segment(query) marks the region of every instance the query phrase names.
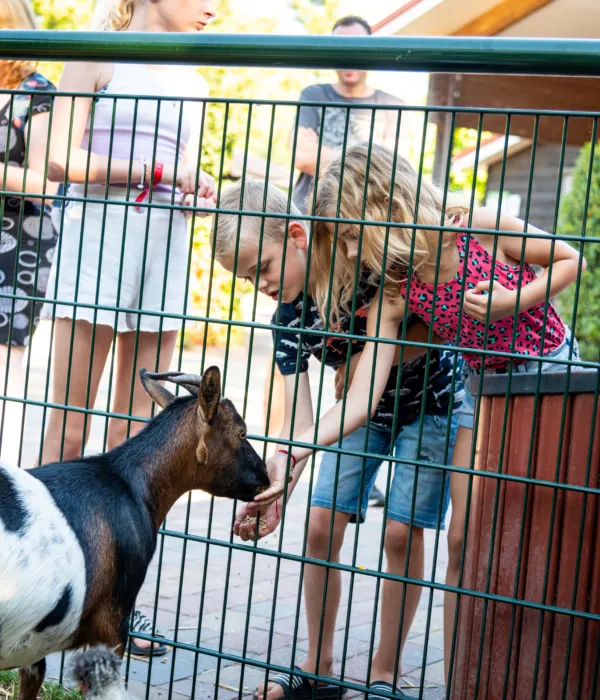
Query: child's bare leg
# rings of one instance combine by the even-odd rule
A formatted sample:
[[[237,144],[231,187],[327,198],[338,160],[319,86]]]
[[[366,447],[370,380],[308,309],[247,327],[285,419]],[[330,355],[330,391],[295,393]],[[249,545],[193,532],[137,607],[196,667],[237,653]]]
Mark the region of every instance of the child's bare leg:
[[[327,568],[323,566],[306,565],[304,572],[304,587],[309,643],[309,647],[306,659],[298,665],[307,672],[327,676],[333,676],[333,652],[335,625],[340,602],[342,585],[340,570],[330,569],[327,578],[327,595],[324,621],[321,628],[324,586]],[[330,529],[332,513],[330,509],[313,506],[310,511],[310,519],[308,531],[306,556],[317,559],[328,560]],[[351,516],[346,513],[336,512],[335,516],[331,547],[331,561],[338,562],[346,528]],[[274,682],[269,682],[266,691],[266,700],[275,700],[284,696],[284,692],[281,686]],[[256,693],[256,698],[263,698],[265,690],[262,682]],[[320,645],[320,653],[317,659],[317,653]]]
[[[448,565],[446,577],[446,584],[452,586],[458,586],[465,528],[466,506],[470,476],[453,472],[450,478],[452,513],[448,534]],[[457,594],[446,592],[444,598],[444,664],[446,681],[448,682],[457,604]],[[467,468],[470,464],[472,435],[472,430],[459,426],[452,461],[453,465]]]
[[[400,656],[416,612],[423,588],[415,585],[406,585],[406,595],[404,601],[404,611],[402,604],[405,584],[385,579],[382,586],[381,613],[381,633],[378,648],[372,659],[370,681],[384,681],[393,685],[399,632],[401,619],[403,615],[400,644]],[[385,538],[385,551],[387,562],[387,573],[405,575],[406,559],[408,555],[409,535],[409,525],[389,519],[387,523]],[[408,576],[415,579],[424,579],[424,533],[422,528],[413,527],[412,532]]]

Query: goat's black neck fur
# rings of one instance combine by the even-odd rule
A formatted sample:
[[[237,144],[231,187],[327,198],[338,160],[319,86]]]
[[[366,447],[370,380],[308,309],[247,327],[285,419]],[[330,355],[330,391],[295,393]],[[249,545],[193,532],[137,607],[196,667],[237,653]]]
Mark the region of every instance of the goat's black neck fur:
[[[32,470],[30,474],[44,483],[80,541],[86,562],[86,574],[89,578],[97,556],[99,532],[109,537],[116,547],[117,599],[132,606],[155,550],[158,527],[177,498],[192,487],[185,473],[186,460],[195,454],[198,438],[196,426],[194,422],[196,399],[190,396],[176,399],[147,424],[140,433],[108,453],[42,466]]]
[[[156,484],[186,456],[191,454],[199,441],[195,426],[191,425],[196,399],[190,396],[176,399],[148,422],[142,431],[115,448],[103,454],[90,456],[67,462],[62,462],[44,466],[40,469],[54,472],[56,468],[64,468],[71,464],[79,468],[90,468],[91,475],[99,471],[101,476],[118,475],[125,483],[133,497],[143,502],[150,512],[157,527],[162,520],[158,514],[168,511],[172,503],[160,503],[161,498],[166,495]],[[187,484],[181,483],[181,493],[185,493]],[[33,474],[41,477],[43,473],[36,470]]]
[[[172,504],[163,502],[166,495],[161,485],[167,474],[177,478],[181,462],[194,454],[199,438],[196,425],[192,423],[195,417],[196,398],[190,396],[176,399],[151,420],[141,432],[104,455],[111,469],[122,477],[136,496],[143,500],[151,513],[157,527],[163,519]],[[181,481],[174,496],[178,497],[191,487],[190,482]]]

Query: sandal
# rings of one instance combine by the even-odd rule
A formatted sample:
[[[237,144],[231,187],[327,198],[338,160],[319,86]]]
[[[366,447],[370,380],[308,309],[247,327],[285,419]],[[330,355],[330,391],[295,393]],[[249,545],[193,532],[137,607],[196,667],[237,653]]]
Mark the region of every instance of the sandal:
[[[166,654],[167,648],[165,644],[161,642],[152,642],[151,646],[147,647],[140,647],[134,642],[136,632],[149,635],[152,635],[152,625],[149,619],[139,610],[135,610],[133,616],[133,620],[130,626],[130,633],[131,641],[130,652],[137,656],[157,656]],[[166,638],[156,628],[153,637]]]
[[[280,686],[284,692],[284,698],[294,698],[294,700],[311,700],[314,692],[314,700],[330,700],[346,694],[348,688],[341,688],[340,694],[340,686],[331,684],[319,685],[315,689],[306,677],[292,674],[281,673],[269,678],[269,683],[274,683]],[[303,671],[299,666],[294,666],[294,670]],[[256,697],[260,700],[261,697],[256,690]]]
[[[390,683],[383,681],[375,681],[369,685],[369,689],[373,691],[383,691],[394,695],[394,698],[398,698],[401,700],[415,700],[412,696],[407,695],[398,689],[394,689]],[[369,693],[365,695],[365,700],[388,700],[382,696]]]

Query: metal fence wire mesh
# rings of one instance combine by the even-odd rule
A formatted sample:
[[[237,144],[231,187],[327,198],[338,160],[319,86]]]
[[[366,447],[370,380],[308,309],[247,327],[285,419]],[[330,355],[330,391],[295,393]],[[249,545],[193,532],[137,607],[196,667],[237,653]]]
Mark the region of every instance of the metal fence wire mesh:
[[[365,693],[386,664],[386,686],[372,688],[372,696],[434,698],[597,698],[600,656],[600,441],[595,252],[600,194],[597,112],[442,105],[389,105],[209,98],[112,93],[110,85],[100,93],[49,92],[41,187],[26,167],[18,189],[10,181],[12,136],[17,119],[24,122],[25,164],[37,142],[32,136],[36,90],[0,90],[7,100],[1,128],[3,159],[0,262],[10,255],[14,270],[0,269],[0,324],[6,331],[6,365],[2,369],[0,448],[23,468],[109,449],[139,430],[150,416],[138,378],[140,368],[201,373],[212,364],[221,367],[223,391],[245,419],[252,442],[266,460],[276,449],[313,448],[299,481],[283,490],[279,527],[265,539],[242,540],[233,533],[238,504],[194,491],[179,500],[160,529],[158,548],[136,605],[152,622],[133,638],[166,643],[169,652],[148,662],[129,652],[125,668],[132,693],[141,696],[240,698],[279,673],[307,682],[303,697],[338,697]],[[415,40],[299,38],[297,47],[273,37],[157,38],[70,33],[0,32],[0,58],[271,65],[533,74],[600,75],[599,43]],[[218,110],[220,151],[215,169],[216,209],[182,197],[175,187],[150,187],[145,199],[134,174],[140,155],[133,137],[123,153],[123,117],[134,135],[153,114],[151,169],[158,162],[165,121],[174,127],[167,136],[175,154],[184,149],[188,114],[193,115],[199,136],[184,164],[197,182],[203,169],[209,110]],[[314,181],[304,214],[293,205],[298,150],[305,147],[301,113],[309,106],[323,125],[334,110],[342,112],[343,139],[335,154],[318,129]],[[488,282],[512,280],[510,310],[498,316],[492,300],[507,288],[491,287],[478,322],[462,303],[475,286],[461,270],[459,252]],[[393,349],[396,356],[380,410],[344,439],[344,423],[384,393],[374,377]],[[242,124],[240,177],[229,175],[228,139],[231,119]],[[272,161],[278,122],[292,125],[286,167]],[[341,255],[346,265],[346,321],[333,322]],[[339,420],[336,439],[320,443],[320,418],[336,404]],[[463,381],[475,397],[473,436],[456,413],[465,400]],[[352,388],[358,350],[370,355],[370,383]],[[377,140],[377,119],[392,114],[384,161]],[[362,513],[377,474],[386,504]],[[250,167],[251,152],[263,154],[265,184],[258,186]],[[58,139],[65,147],[64,169],[56,175],[50,145]],[[358,148],[350,126],[357,113],[369,137]],[[401,133],[406,120],[413,124],[410,154],[403,152]],[[106,147],[103,171],[92,146],[99,132]],[[89,110],[85,134],[76,128],[78,109]],[[423,493],[429,493],[430,522],[421,520]],[[572,334],[555,343],[560,316]],[[56,660],[49,674],[63,680],[63,660]],[[390,337],[390,305],[401,319]],[[441,396],[432,398],[442,373],[448,378]],[[415,335],[415,315],[432,320]],[[18,331],[29,340],[25,355],[16,339]],[[361,181],[352,165],[363,154]],[[532,288],[543,293],[532,313]],[[581,254],[567,258],[562,240]],[[412,241],[401,258],[397,240]],[[397,511],[399,493],[408,511]],[[321,283],[328,264],[329,288]],[[406,158],[414,179],[401,168]]]

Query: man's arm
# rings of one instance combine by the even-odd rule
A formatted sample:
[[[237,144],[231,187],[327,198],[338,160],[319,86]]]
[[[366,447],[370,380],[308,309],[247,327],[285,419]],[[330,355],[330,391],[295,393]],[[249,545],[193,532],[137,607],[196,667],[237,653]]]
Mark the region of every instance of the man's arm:
[[[412,119],[414,113],[408,112],[402,112],[401,108],[405,104],[403,100],[392,95],[386,94],[385,104],[392,105],[396,105],[401,109],[397,110],[385,110],[386,117],[385,122],[385,130],[383,136],[383,145],[392,150],[395,148],[398,120],[401,119],[401,128],[400,141],[402,141],[402,136],[409,131],[409,126],[407,122]]]
[[[319,155],[319,137],[323,108],[315,105],[308,104],[300,107],[295,153],[295,168],[308,175],[312,176],[316,175],[316,168]],[[322,87],[318,85],[312,85],[302,90],[299,98],[301,102],[318,102],[324,99]],[[335,155],[335,150],[323,144],[321,146],[320,161],[321,167],[327,165]],[[290,138],[290,149],[293,149],[294,141],[294,132],[292,131]]]
[[[317,133],[312,128],[299,126],[298,131],[298,136],[296,145],[295,160],[295,168],[311,176],[316,175],[316,168],[319,155],[319,141]],[[325,167],[336,155],[336,150],[321,144],[320,167]],[[293,132],[290,139],[293,146]]]

